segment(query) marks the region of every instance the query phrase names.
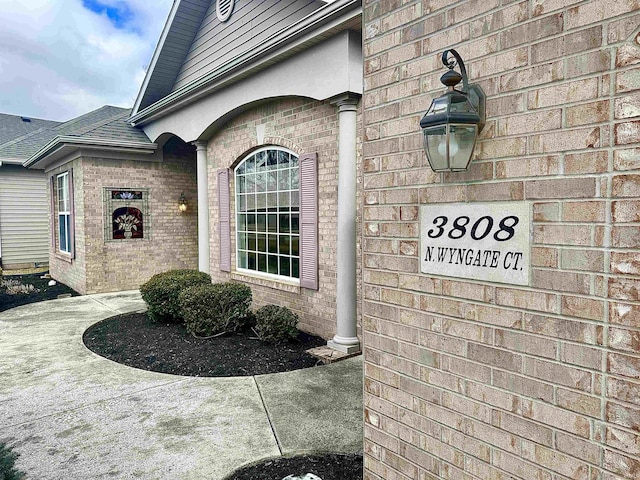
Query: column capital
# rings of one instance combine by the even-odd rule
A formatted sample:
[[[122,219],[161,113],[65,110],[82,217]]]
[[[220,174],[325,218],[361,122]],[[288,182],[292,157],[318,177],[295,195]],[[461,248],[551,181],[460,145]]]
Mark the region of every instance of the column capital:
[[[195,145],[197,150],[206,150],[208,143],[208,141],[204,140],[198,140],[190,143],[193,145]]]
[[[338,106],[340,112],[349,111],[357,111],[357,105],[361,96],[357,94],[349,92],[338,96],[331,99],[330,102]]]

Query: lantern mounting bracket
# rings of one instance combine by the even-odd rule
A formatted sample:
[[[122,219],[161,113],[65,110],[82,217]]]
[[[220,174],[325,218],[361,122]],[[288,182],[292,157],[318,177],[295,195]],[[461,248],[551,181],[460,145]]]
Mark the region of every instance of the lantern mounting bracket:
[[[449,86],[450,82],[446,82],[445,78],[453,72],[456,76],[450,75],[454,78],[461,78],[463,84],[461,92],[468,96],[469,101],[479,114],[481,120],[478,126],[478,132],[481,132],[485,125],[486,96],[481,87],[476,84],[469,85],[466,67],[461,57],[455,49],[447,49],[442,54],[442,64],[450,70],[442,76],[441,81],[445,86]],[[453,70],[457,65],[460,70],[460,76]],[[453,85],[453,89],[460,81],[459,79]],[[454,59],[450,59],[450,55],[454,57]]]

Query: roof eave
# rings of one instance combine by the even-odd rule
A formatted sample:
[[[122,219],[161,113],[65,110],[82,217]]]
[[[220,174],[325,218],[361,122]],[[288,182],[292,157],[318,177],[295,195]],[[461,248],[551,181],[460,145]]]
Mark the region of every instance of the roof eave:
[[[131,153],[146,154],[151,154],[155,152],[158,146],[156,143],[136,142],[132,141],[73,137],[65,136],[57,136],[21,164],[27,168],[44,168],[53,160],[52,156],[65,150],[71,150],[81,148],[86,148],[113,151],[122,151]]]
[[[160,100],[138,112],[126,120],[133,126],[137,126],[168,113],[186,100],[193,101],[200,96],[208,94],[210,89],[224,81],[231,81],[244,70],[250,67],[256,67],[269,60],[269,56],[283,53],[287,50],[297,47],[294,41],[317,30],[317,36],[323,32],[322,27],[331,28],[331,23],[338,19],[341,23],[361,14],[362,0],[338,0],[319,9],[280,33],[258,48],[239,55],[223,66],[171,93]]]

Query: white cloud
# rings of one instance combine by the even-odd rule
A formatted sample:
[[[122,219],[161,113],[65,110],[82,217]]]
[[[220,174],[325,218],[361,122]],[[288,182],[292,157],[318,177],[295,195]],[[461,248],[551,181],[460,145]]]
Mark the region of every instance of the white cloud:
[[[144,69],[148,64],[173,0],[101,0],[102,4],[118,6],[126,3],[134,16],[124,28],[116,28],[105,14],[100,15],[83,7],[82,0],[30,0],[26,1],[0,0],[0,112],[58,120],[66,120],[106,104],[128,107],[132,106],[144,75]]]

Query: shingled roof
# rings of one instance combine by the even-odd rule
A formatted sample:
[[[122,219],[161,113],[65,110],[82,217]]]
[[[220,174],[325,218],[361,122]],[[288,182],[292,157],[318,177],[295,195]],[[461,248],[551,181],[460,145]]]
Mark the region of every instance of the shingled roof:
[[[51,128],[61,124],[59,122],[23,116],[4,114],[0,113],[0,145],[33,132],[42,128]]]
[[[143,131],[131,126],[125,121],[130,114],[131,110],[112,106],[104,106],[96,110],[62,123],[50,122],[33,131],[24,134],[0,145],[0,160],[7,159],[16,162],[26,160],[48,143],[57,137],[72,137],[101,140],[115,140],[147,143],[151,143]]]

